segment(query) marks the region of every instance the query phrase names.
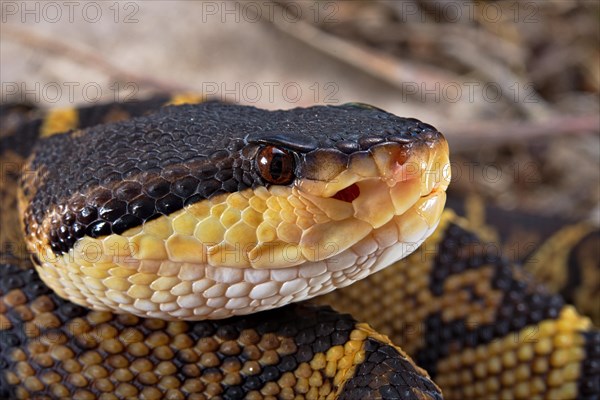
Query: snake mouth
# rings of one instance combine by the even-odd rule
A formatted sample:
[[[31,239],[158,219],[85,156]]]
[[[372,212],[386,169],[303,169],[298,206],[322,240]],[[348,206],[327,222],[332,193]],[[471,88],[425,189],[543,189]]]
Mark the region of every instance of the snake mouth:
[[[297,184],[299,196],[304,198],[334,221],[352,219],[369,225],[374,229],[381,227],[392,218],[403,214],[416,204],[418,200],[436,192],[444,192],[449,185],[450,173],[447,143],[443,137],[431,142],[403,143],[388,142],[376,145],[365,151],[360,151],[350,155],[340,173],[334,176],[321,177],[317,174],[301,179]],[[330,153],[325,153],[320,164],[326,164],[329,160],[329,166],[321,170],[335,170]],[[319,157],[313,157],[319,163]]]
[[[355,182],[349,186],[337,192],[332,198],[343,201],[348,203],[352,203],[355,199],[359,197],[360,193],[360,188]]]

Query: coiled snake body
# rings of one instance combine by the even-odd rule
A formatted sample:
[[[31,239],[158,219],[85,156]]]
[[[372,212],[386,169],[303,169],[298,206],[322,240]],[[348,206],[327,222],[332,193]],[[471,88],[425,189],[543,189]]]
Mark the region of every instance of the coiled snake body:
[[[449,177],[447,144],[433,127],[360,104],[269,112],[249,107],[210,103],[159,108],[166,100],[157,98],[143,102],[52,112],[43,118],[31,118],[31,111],[8,107],[3,111],[1,152],[6,165],[2,191],[2,276],[0,280],[1,394],[8,398],[296,398],[442,398],[441,390],[395,343],[402,346],[440,385],[446,398],[596,398],[599,392],[600,338],[590,322],[508,262],[489,251],[462,219],[442,210]],[[393,342],[367,325],[327,307],[298,302],[359,281],[356,285],[314,299],[368,317],[377,312],[378,328],[393,338]],[[38,134],[42,135],[24,170],[19,191],[15,179]],[[15,225],[23,222],[27,251]]]

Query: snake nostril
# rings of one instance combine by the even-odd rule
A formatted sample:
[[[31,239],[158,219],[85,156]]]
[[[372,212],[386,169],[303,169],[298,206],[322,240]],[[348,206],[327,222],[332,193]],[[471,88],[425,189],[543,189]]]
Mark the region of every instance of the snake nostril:
[[[360,190],[357,184],[353,184],[339,191],[334,195],[331,197],[333,198],[350,203],[357,198],[360,194]]]

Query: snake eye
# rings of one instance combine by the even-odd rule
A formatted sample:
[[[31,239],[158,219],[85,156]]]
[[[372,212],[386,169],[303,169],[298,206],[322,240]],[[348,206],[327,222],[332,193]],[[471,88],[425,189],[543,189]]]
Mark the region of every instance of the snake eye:
[[[265,146],[257,153],[256,162],[261,176],[267,181],[272,184],[283,185],[291,183],[294,178],[294,171],[295,167],[294,156],[290,152],[274,146]]]

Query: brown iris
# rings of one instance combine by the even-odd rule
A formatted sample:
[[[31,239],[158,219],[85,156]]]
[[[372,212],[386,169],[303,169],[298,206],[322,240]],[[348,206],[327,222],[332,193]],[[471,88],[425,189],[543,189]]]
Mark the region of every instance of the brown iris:
[[[258,169],[263,179],[272,184],[283,185],[291,183],[294,178],[295,163],[293,154],[283,149],[273,146],[265,146],[257,153],[256,161]]]

